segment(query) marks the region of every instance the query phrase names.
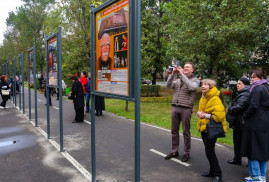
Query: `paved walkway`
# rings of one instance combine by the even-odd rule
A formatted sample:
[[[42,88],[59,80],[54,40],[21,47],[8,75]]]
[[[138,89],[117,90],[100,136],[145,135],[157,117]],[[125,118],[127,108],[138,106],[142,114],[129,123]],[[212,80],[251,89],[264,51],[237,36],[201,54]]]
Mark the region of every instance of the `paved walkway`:
[[[38,181],[68,181],[77,182],[90,181],[91,177],[91,129],[90,114],[87,114],[84,123],[72,123],[74,116],[73,104],[65,99],[63,105],[64,127],[64,148],[65,152],[59,152],[59,113],[58,102],[53,96],[50,109],[51,129],[51,139],[47,141],[46,136],[47,127],[46,110],[44,95],[38,94],[38,127],[33,127],[34,117],[34,102],[32,93],[32,104],[31,108],[32,121],[28,122],[29,114],[28,95],[26,90],[25,109],[25,115],[12,106],[11,102],[8,103],[9,109],[0,110],[0,169],[1,173],[0,178],[0,182],[21,181],[33,182]],[[201,173],[208,170],[209,165],[205,155],[203,143],[200,138],[192,138],[192,147],[190,160],[186,163],[182,163],[179,158],[171,160],[164,160],[164,156],[170,152],[171,144],[171,135],[169,130],[146,124],[141,122],[141,181],[146,182],[211,182],[213,178],[208,178],[200,177]],[[134,121],[117,116],[108,112],[104,112],[102,117],[96,117],[96,156],[97,180],[104,182],[128,182],[134,181]],[[216,149],[223,175],[223,182],[242,182],[244,177],[248,175],[247,161],[244,158],[242,166],[227,165],[226,160],[233,158],[233,148],[217,144]],[[181,135],[180,156],[183,154],[183,139]]]

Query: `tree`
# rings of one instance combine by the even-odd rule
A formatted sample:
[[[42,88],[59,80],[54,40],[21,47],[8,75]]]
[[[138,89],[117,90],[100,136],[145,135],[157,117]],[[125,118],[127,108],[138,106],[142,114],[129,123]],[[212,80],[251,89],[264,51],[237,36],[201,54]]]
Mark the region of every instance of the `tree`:
[[[244,70],[242,67],[246,61],[250,60],[250,52],[255,50],[261,43],[261,34],[266,28],[266,19],[268,16],[268,4],[261,0],[247,0],[242,3],[238,3],[238,1],[228,0],[211,0],[195,1],[187,0],[183,1],[179,0],[175,0],[167,4],[166,9],[166,17],[165,21],[170,21],[166,29],[171,36],[169,54],[180,58],[184,61],[192,61],[199,65],[197,74],[209,76],[216,80],[219,80],[219,73],[223,73],[236,77],[241,76]]]
[[[74,73],[84,71],[82,70],[89,71],[90,69],[90,12],[91,4],[100,5],[103,1],[79,0],[61,0],[50,13],[45,22],[45,30],[46,34],[50,34],[57,30],[58,26],[61,26],[63,31],[62,34],[63,39],[62,40],[63,64],[63,73],[66,75]]]
[[[170,64],[173,56],[167,56],[165,55],[167,48],[167,42],[166,40],[167,36],[165,33],[165,22],[163,18],[164,14],[164,6],[167,1],[161,0],[142,0],[141,25],[141,33],[142,31],[141,38],[141,74],[146,77],[150,77],[152,80],[152,84],[155,85],[156,83],[156,74],[163,71],[163,67]]]
[[[12,41],[15,48],[16,53],[12,56],[27,52],[27,49],[31,47],[36,43],[37,57],[37,64],[41,71],[43,70],[44,64],[44,50],[42,50],[42,46],[44,43],[44,35],[42,30],[44,21],[46,17],[47,13],[51,6],[56,0],[23,0],[25,4],[18,8],[17,8],[16,12],[9,12],[9,16],[6,21],[7,27],[8,25],[8,30],[5,34],[5,38],[10,44]],[[24,61],[25,65],[27,65],[27,61]],[[8,45],[7,43],[3,45]],[[7,47],[11,48],[10,46]],[[24,57],[27,58],[27,56]]]

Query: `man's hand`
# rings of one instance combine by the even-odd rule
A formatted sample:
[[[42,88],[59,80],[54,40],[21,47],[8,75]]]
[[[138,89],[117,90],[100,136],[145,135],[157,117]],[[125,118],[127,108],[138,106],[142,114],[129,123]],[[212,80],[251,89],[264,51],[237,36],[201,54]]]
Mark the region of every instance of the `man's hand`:
[[[177,66],[175,66],[174,65],[172,74],[175,75],[176,73],[177,72],[178,72]]]
[[[180,75],[182,75],[184,70],[179,66],[177,67],[177,71],[178,71]]]

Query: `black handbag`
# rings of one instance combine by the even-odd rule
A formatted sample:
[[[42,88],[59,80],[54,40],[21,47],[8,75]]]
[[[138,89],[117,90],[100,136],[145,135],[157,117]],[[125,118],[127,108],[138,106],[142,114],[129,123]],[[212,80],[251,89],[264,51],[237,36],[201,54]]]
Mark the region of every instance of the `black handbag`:
[[[221,122],[217,123],[216,123],[212,117],[211,115],[210,119],[210,123],[209,121],[206,126],[207,130],[207,135],[208,139],[214,139],[222,137],[225,137],[225,135],[222,124]]]
[[[226,114],[226,121],[231,125],[235,125],[236,121],[238,117],[238,116],[233,115],[228,112]]]

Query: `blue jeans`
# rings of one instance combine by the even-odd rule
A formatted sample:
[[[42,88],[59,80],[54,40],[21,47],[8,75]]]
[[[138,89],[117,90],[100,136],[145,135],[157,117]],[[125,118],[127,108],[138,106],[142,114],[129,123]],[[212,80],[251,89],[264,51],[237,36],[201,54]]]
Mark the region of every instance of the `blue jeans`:
[[[267,165],[268,161],[263,162],[255,160],[248,159],[248,161],[249,175],[252,177],[261,177],[265,179],[266,177]]]
[[[89,112],[89,108],[90,96],[90,92],[86,92],[86,112]]]

